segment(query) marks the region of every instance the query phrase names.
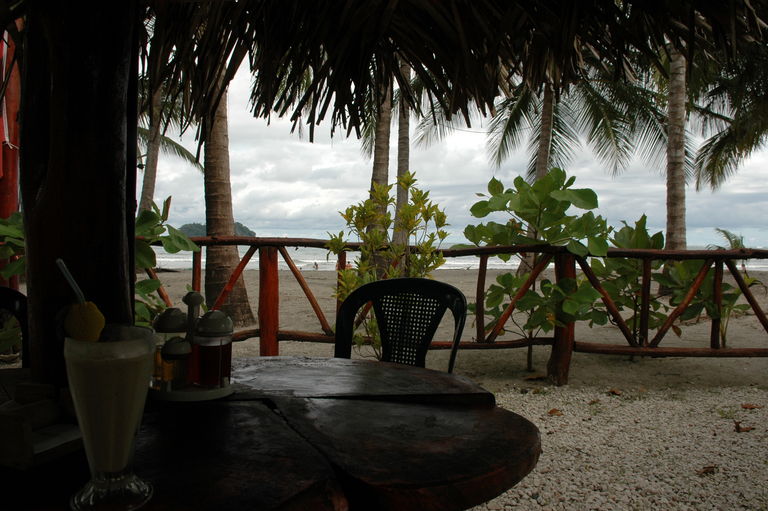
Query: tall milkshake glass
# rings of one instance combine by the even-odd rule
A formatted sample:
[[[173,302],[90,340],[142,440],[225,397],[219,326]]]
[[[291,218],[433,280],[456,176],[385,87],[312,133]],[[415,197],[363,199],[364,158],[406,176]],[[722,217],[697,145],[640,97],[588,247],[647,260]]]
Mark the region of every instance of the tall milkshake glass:
[[[131,466],[135,438],[142,416],[153,368],[155,345],[153,330],[147,328],[123,326],[109,326],[110,336],[114,341],[89,342],[70,338],[65,338],[64,353],[69,383],[91,473],[91,480],[69,501],[73,510],[130,510],[139,508],[149,500],[152,494],[152,486],[135,476]]]

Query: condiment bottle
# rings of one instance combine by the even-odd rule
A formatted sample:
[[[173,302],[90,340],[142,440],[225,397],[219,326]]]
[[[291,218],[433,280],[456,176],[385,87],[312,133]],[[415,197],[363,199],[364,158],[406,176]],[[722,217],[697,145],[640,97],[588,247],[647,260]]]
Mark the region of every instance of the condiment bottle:
[[[204,314],[198,321],[192,342],[193,359],[198,361],[197,373],[194,383],[204,387],[224,387],[230,385],[231,369],[231,357],[233,324],[231,319],[224,312],[217,310],[213,310]]]
[[[162,348],[162,358],[164,362],[170,364],[172,368],[172,378],[170,382],[163,382],[163,386],[162,390],[168,391],[173,390],[178,390],[188,386],[188,366],[190,357],[191,349],[189,341],[182,337],[173,337],[165,342]]]
[[[154,389],[170,390],[170,386],[169,382],[173,379],[174,369],[172,360],[165,360],[162,355],[162,349],[165,343],[170,339],[174,337],[184,337],[186,330],[186,316],[179,308],[168,308],[158,315],[153,324],[156,335],[156,347],[155,362],[152,385]]]

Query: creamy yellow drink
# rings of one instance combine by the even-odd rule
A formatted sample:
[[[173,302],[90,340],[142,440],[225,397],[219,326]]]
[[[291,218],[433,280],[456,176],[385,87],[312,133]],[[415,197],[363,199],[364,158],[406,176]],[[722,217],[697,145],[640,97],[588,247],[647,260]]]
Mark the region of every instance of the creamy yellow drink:
[[[155,341],[151,330],[138,327],[123,327],[118,340],[109,342],[90,342],[66,337],[64,350],[70,390],[72,395],[90,467],[92,472],[113,473],[124,470],[131,461],[133,443],[142,415],[153,368]]]

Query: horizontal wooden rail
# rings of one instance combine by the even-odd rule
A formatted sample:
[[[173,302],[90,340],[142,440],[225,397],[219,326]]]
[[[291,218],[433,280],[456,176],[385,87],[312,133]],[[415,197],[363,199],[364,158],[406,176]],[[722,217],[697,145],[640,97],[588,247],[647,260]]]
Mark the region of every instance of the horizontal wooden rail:
[[[723,269],[727,268],[764,329],[768,333],[768,319],[736,267],[735,261],[751,259],[768,259],[768,250],[761,249],[672,251],[641,249],[608,249],[607,258],[634,258],[642,262],[639,297],[639,321],[630,328],[623,319],[621,312],[590,267],[587,259],[570,257],[565,247],[545,245],[519,245],[452,249],[442,250],[445,258],[472,256],[480,258],[475,300],[477,305],[475,342],[461,342],[460,349],[500,349],[548,345],[553,346],[553,354],[547,369],[557,384],[567,383],[570,353],[574,352],[646,356],[737,357],[768,357],[768,347],[732,348],[725,346],[721,339],[719,320],[712,321],[709,343],[702,347],[679,347],[659,346],[664,335],[690,304],[705,280],[714,274],[713,289],[715,308],[721,310]],[[302,274],[290,258],[287,247],[325,248],[328,240],[305,238],[264,238],[233,236],[229,237],[191,237],[201,247],[224,245],[246,246],[250,249],[232,274],[231,283],[239,277],[251,257],[258,249],[260,266],[259,328],[240,330],[233,335],[233,341],[241,341],[256,337],[260,338],[262,354],[278,354],[278,341],[290,340],[307,342],[334,343],[333,330]],[[534,282],[538,274],[552,264],[553,259],[557,278],[573,276],[577,262],[583,275],[598,292],[626,344],[606,344],[573,340],[573,324],[557,328],[555,337],[540,337],[511,340],[498,340],[506,320],[511,316],[516,302]],[[486,338],[484,306],[488,258],[493,255],[534,253],[543,256],[535,268],[534,274],[507,304],[501,319]],[[649,341],[649,320],[653,261],[681,261],[702,260],[702,266],[683,300]],[[320,333],[279,329],[279,284],[277,280],[277,253],[283,257],[292,275],[298,282],[318,320]],[[202,279],[202,252],[195,252],[193,256],[192,288],[200,291]],[[436,340],[432,345],[432,349],[449,349],[452,343]],[[347,256],[344,251],[337,257],[337,268],[346,268]],[[222,303],[228,292],[228,285],[213,307]],[[359,250],[360,244],[352,243],[347,245],[350,251]]]
[[[768,357],[768,348],[724,348],[718,349],[682,347],[649,347],[617,345],[576,341],[574,345],[574,352],[617,355],[628,355],[658,357]]]

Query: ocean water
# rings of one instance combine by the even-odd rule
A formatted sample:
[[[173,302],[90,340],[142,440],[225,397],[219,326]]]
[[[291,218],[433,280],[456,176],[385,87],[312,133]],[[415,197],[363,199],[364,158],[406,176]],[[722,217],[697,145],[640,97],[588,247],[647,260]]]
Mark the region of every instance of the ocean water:
[[[330,271],[335,270],[337,260],[336,256],[325,249],[302,247],[287,247],[288,252],[295,265],[303,271],[312,270],[321,270]],[[153,247],[156,254],[158,269],[192,269],[192,255],[188,252],[169,254],[163,251],[162,247]],[[479,267],[479,258],[474,256],[449,257],[440,269],[475,269]],[[517,261],[514,257],[506,263],[497,257],[490,257],[487,268],[517,268]],[[258,251],[247,264],[246,269],[258,269]],[[347,254],[347,262],[353,265],[359,255],[355,251]],[[282,270],[289,270],[281,255],[278,259],[278,267]],[[247,247],[239,247],[240,257],[244,256],[247,251]],[[205,251],[203,251],[203,266],[205,263]]]
[[[325,249],[302,247],[288,247],[287,249],[295,265],[303,271],[317,270],[332,271],[336,266],[336,257]],[[160,247],[153,247],[156,253],[158,268],[163,269],[192,269],[192,255],[188,251],[175,254],[168,254]],[[477,269],[479,265],[479,258],[475,256],[463,256],[461,257],[449,257],[441,268],[449,270],[458,269]],[[515,256],[506,263],[497,257],[489,257],[488,264],[488,269],[515,269],[518,264],[518,260]],[[768,260],[762,259],[754,259],[747,262],[748,270],[763,271],[768,270]],[[248,263],[246,269],[258,269],[258,251]],[[359,254],[351,251],[347,256],[347,262],[353,265]],[[282,270],[289,270],[288,265],[284,262],[282,257],[278,257],[278,267]],[[246,252],[248,247],[239,247],[241,258]],[[203,265],[205,262],[205,251],[203,251]]]

